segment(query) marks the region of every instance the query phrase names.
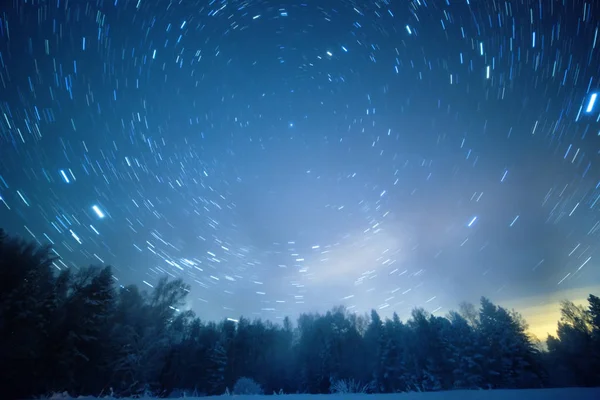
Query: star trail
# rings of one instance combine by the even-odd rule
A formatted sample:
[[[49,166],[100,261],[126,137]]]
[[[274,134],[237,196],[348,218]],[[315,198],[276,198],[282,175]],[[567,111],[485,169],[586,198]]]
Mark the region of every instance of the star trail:
[[[170,1],[166,0],[28,1],[14,0],[0,5],[0,226],[29,240],[54,246],[56,269],[112,264],[117,282],[150,288],[162,276],[181,277],[192,286],[188,306],[202,318],[239,318],[240,314],[274,318],[343,305],[360,313],[373,309],[404,315],[417,306],[440,314],[483,295],[500,300],[552,295],[564,290],[599,285],[598,253],[600,240],[600,109],[597,99],[600,79],[599,4],[593,1],[456,0],[371,1]]]

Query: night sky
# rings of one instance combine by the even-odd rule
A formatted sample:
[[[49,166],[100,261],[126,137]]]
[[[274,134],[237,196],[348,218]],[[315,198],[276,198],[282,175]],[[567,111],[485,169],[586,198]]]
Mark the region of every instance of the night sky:
[[[10,233],[55,247],[57,269],[110,264],[119,285],[134,283],[148,289],[162,276],[181,277],[192,286],[187,305],[203,319],[239,318],[241,314],[273,319],[344,305],[361,313],[375,307],[385,316],[396,310],[404,319],[415,306],[442,315],[464,300],[476,301],[482,294],[500,302],[528,299],[527,306],[538,305],[567,290],[598,287],[600,236],[600,98],[595,102],[600,80],[600,5],[596,1],[550,0],[277,1],[60,0],[38,1],[11,0],[0,5],[0,225]]]

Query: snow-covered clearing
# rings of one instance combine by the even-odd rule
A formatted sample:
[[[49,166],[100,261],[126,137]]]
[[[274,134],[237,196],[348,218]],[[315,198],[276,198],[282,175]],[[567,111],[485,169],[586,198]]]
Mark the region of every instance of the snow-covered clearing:
[[[273,400],[283,397],[287,400],[394,400],[507,400],[600,400],[600,388],[562,388],[560,389],[540,389],[518,390],[465,391],[461,390],[455,391],[416,393],[381,394],[374,395],[360,394],[307,395],[303,394],[270,396],[266,395],[244,395],[197,397],[185,397],[189,400],[226,400],[229,396],[239,400]],[[79,397],[78,400],[92,400],[96,397]],[[157,398],[144,397],[139,400],[154,400]],[[112,400],[112,397],[104,397],[103,400]]]

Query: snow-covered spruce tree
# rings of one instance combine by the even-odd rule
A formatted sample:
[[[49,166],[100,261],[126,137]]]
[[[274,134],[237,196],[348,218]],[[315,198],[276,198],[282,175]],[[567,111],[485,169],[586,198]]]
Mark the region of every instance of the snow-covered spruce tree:
[[[505,309],[495,305],[486,298],[482,298],[479,319],[479,331],[484,342],[484,380],[493,388],[527,388],[540,387],[542,383],[542,372],[539,359],[539,355],[527,333],[523,320],[516,314],[512,314]]]
[[[299,387],[300,392],[319,393],[322,362],[327,339],[324,332],[325,326],[321,330],[322,317],[316,314],[301,314],[298,319],[298,329],[299,339],[296,345],[296,354],[298,366],[299,378]]]
[[[383,361],[384,355],[384,348],[386,340],[384,336],[385,331],[383,323],[379,315],[375,310],[371,310],[370,317],[370,322],[365,333],[364,340],[366,345],[369,350],[365,367],[367,371],[372,371],[368,381],[377,392],[385,392],[384,385],[385,365]]]
[[[485,387],[482,366],[484,357],[482,351],[481,338],[478,333],[468,322],[463,316],[456,312],[450,312],[448,318],[451,323],[451,329],[446,333],[449,357],[448,361],[452,367],[453,379],[453,386],[457,389],[480,389]]]
[[[262,354],[253,358],[254,372],[253,376],[262,386],[266,393],[278,392],[282,391],[288,393],[293,391],[296,377],[294,373],[295,360],[293,350],[293,330],[289,318],[283,319],[283,326],[280,327],[269,322],[265,323],[264,331],[260,327],[256,329],[259,332],[263,332],[261,336],[254,338],[252,348],[255,353]],[[255,321],[254,326],[262,321]]]
[[[327,382],[323,382],[321,393],[328,391],[331,384],[331,379],[338,380],[351,380],[363,382],[370,385],[372,378],[371,371],[365,371],[364,362],[367,358],[366,345],[360,336],[352,322],[346,309],[342,307],[336,307],[325,315],[325,320],[329,329],[329,338],[327,343],[329,360],[327,364],[329,370],[323,370],[323,378],[327,378]]]
[[[386,320],[384,327],[383,342],[380,364],[381,362],[380,372],[381,370],[378,387],[379,391],[386,393],[393,393],[406,390],[406,385],[403,381],[406,371],[405,360],[403,356],[405,351],[402,338],[404,334],[405,327],[400,320],[397,314],[394,313],[392,320]]]
[[[189,288],[180,280],[168,281],[164,277],[158,283],[150,294],[140,293],[136,286],[132,286],[121,289],[112,324],[113,352],[112,369],[113,373],[111,381],[119,395],[139,394],[147,387],[154,391],[160,392],[164,390],[161,379],[172,353],[173,345],[178,336],[173,333],[170,329],[171,324],[179,321],[176,309],[182,305]]]
[[[302,314],[298,320],[298,341],[295,347],[295,351],[300,384],[297,391],[313,393],[329,393],[331,380],[348,379],[363,381],[371,381],[371,372],[365,366],[367,350],[366,344],[357,328],[356,318],[352,319],[343,307],[337,307],[323,315],[315,314]]]
[[[223,345],[218,341],[211,350],[209,357],[209,364],[207,369],[208,385],[208,394],[214,395],[215,394],[222,394],[225,389],[225,371],[227,364],[227,355]]]
[[[66,303],[68,332],[66,336],[68,347],[73,351],[65,356],[70,357],[73,374],[73,385],[75,394],[84,394],[99,393],[108,382],[110,378],[110,363],[108,350],[110,341],[110,317],[114,311],[115,297],[111,268],[90,267],[81,270],[80,275],[81,279],[70,294]]]
[[[141,388],[144,377],[143,367],[144,337],[151,318],[144,296],[135,285],[119,288],[117,305],[112,321],[111,337],[112,371],[111,383],[119,395],[129,395],[136,392]]]
[[[166,334],[169,339],[168,350],[163,367],[160,373],[159,380],[159,394],[166,395],[177,389],[184,388],[187,383],[190,389],[197,387],[196,382],[191,382],[187,379],[185,371],[190,364],[196,361],[187,355],[190,350],[194,350],[190,346],[189,338],[192,322],[195,316],[191,310],[180,312],[174,316],[168,326]]]
[[[410,340],[407,345],[409,350],[407,355],[412,377],[409,387],[417,387],[423,391],[432,391],[452,388],[452,374],[447,355],[447,347],[443,336],[444,326],[451,324],[448,320],[439,317],[431,316],[422,309],[415,309],[412,313],[412,317],[407,323],[411,330]]]

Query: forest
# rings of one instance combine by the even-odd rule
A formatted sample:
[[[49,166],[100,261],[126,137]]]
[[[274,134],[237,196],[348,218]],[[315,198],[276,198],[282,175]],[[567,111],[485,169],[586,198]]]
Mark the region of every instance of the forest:
[[[479,306],[464,304],[444,317],[428,314],[424,309],[414,309],[408,321],[401,321],[397,315],[384,321],[375,310],[368,315],[359,315],[338,307],[324,314],[303,314],[293,323],[288,317],[277,324],[267,320],[242,318],[217,322],[203,321],[192,312],[180,310],[190,289],[182,280],[161,279],[148,293],[133,285],[123,287],[116,283],[110,267],[57,268],[52,250],[6,234],[0,230],[0,371],[0,382],[5,398],[27,398],[57,392],[73,395],[94,395],[180,397],[184,394],[202,396],[229,393],[269,394],[355,392],[378,393],[478,389],[600,386],[600,298],[590,294],[586,307],[564,300],[561,305],[561,314],[556,337],[548,336],[546,346],[528,335],[526,321],[516,312],[496,305],[482,297]]]

